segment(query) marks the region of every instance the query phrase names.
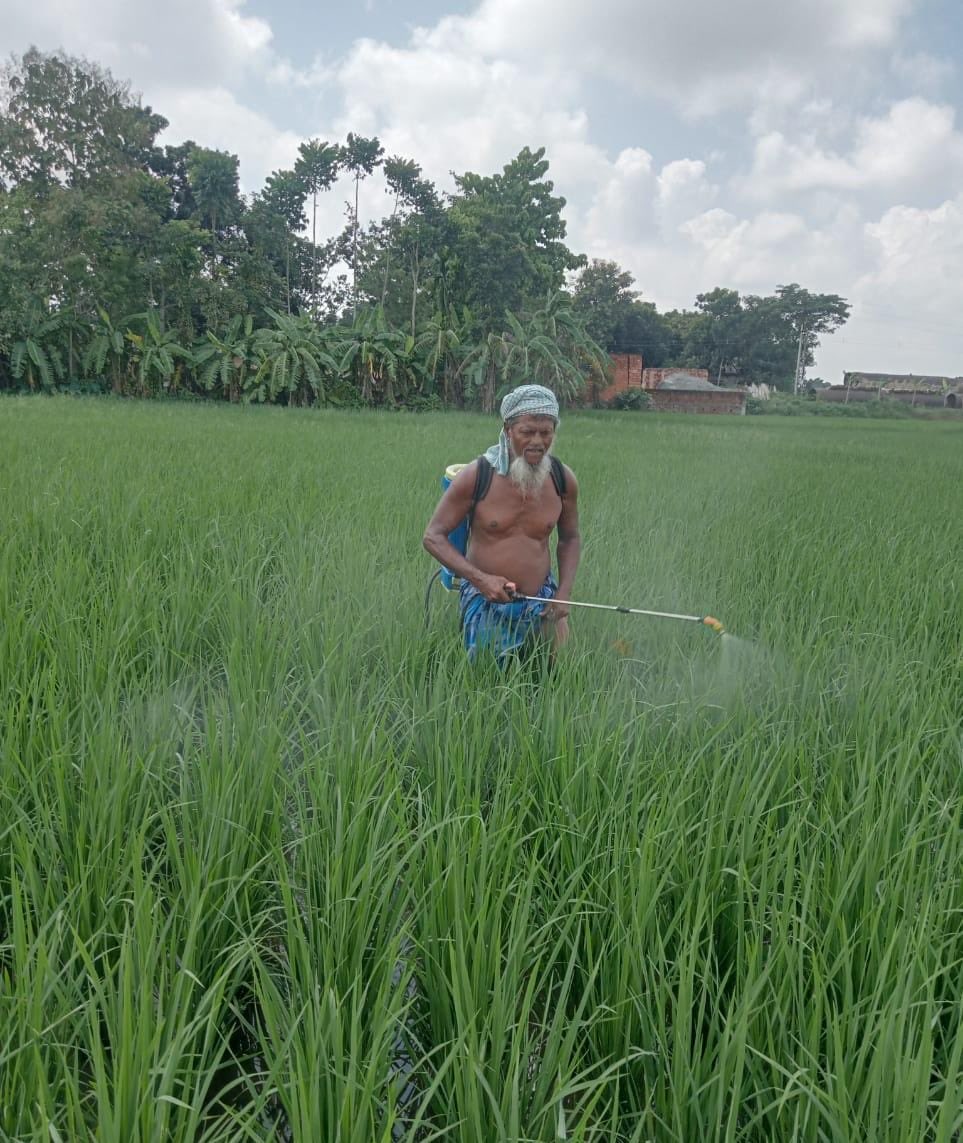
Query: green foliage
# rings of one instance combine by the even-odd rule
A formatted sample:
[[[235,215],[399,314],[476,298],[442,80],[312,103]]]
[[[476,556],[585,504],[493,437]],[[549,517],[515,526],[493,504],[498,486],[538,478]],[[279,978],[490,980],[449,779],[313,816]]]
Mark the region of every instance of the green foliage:
[[[610,353],[641,353],[646,366],[658,367],[670,358],[671,331],[652,303],[642,302],[637,291],[633,289],[634,280],[631,274],[620,269],[615,262],[595,259],[580,271],[573,288],[573,309],[584,323],[587,334]]]
[[[845,322],[850,307],[839,296],[811,294],[796,284],[779,287],[771,298],[744,297],[722,288],[698,296],[695,310],[661,314],[636,291],[632,276],[610,261],[587,262],[565,244],[564,199],[555,194],[544,149],[524,148],[495,175],[456,174],[454,195],[440,195],[414,158],[385,154],[379,140],[348,133],[343,143],[313,139],[301,143],[293,169],[273,171],[260,191],[241,197],[237,156],[189,141],[157,147],[156,136],[167,124],[106,71],[87,61],[31,50],[7,64],[0,82],[0,389],[96,385],[120,394],[405,407],[417,402],[493,409],[501,391],[524,380],[538,380],[570,401],[602,382],[610,352],[641,352],[645,363],[706,366],[715,380],[792,385],[797,350],[808,364],[817,339]],[[344,231],[326,237],[317,233],[318,200],[341,176],[354,180],[354,199]],[[392,199],[388,217],[363,222],[358,216],[360,182],[380,171]]]
[[[142,333],[128,329],[126,337],[133,349],[131,363],[132,373],[137,382],[139,395],[146,396],[156,395],[163,391],[177,391],[180,382],[183,364],[193,362],[191,349],[180,344],[175,331],[163,328],[159,319],[152,311],[144,314],[135,315],[129,320],[141,326]]]
[[[924,408],[915,408],[904,402],[893,399],[854,402],[850,403],[821,399],[817,396],[800,397],[782,393],[774,393],[766,400],[749,397],[747,401],[747,413],[757,415],[830,417],[856,419],[894,419],[927,418],[931,412]]]
[[[486,178],[470,172],[456,178],[457,193],[448,212],[452,229],[451,246],[445,257],[451,277],[449,287],[472,312],[481,330],[490,331],[500,326],[505,309],[517,313],[538,304],[539,300],[561,288],[565,272],[582,265],[583,259],[572,254],[564,244],[565,225],[561,215],[566,200],[552,194],[553,183],[545,177],[549,168],[543,147],[533,152],[527,146],[498,174]]]
[[[617,410],[628,411],[644,411],[649,409],[651,405],[651,399],[648,393],[637,388],[620,391],[609,401],[609,407]]]
[[[258,363],[247,394],[249,399],[259,402],[272,401],[282,398],[292,405],[305,405],[315,402],[326,403],[325,375],[336,371],[337,366],[316,323],[305,315],[292,316],[271,311],[274,327],[258,329],[253,338],[253,351]]]

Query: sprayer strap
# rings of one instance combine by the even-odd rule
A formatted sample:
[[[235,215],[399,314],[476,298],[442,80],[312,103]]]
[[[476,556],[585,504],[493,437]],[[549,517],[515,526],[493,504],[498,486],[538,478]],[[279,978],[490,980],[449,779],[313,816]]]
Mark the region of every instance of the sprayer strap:
[[[494,468],[483,454],[478,458],[477,463],[475,485],[468,516],[469,528],[471,526],[477,504],[484,499],[490,489]],[[564,499],[567,492],[567,482],[564,466],[555,456],[550,456],[551,474],[552,480],[559,497]]]

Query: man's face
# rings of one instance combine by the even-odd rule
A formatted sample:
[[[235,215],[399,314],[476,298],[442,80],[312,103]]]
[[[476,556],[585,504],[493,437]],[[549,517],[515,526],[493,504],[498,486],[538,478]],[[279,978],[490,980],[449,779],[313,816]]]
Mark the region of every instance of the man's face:
[[[508,440],[512,459],[523,458],[529,465],[537,466],[549,452],[554,439],[556,424],[552,417],[545,415],[533,415],[527,414],[505,423],[505,430]]]

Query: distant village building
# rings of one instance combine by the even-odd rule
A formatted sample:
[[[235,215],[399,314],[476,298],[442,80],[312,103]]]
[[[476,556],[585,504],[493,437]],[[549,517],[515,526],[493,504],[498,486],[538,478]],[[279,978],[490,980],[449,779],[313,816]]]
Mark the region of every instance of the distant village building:
[[[850,371],[844,373],[843,384],[818,392],[820,399],[845,402],[890,399],[921,407],[963,408],[963,378],[926,375],[896,375]]]
[[[611,358],[613,367],[610,385],[594,394],[595,403],[608,404],[620,394],[633,390],[641,390],[647,394],[651,408],[658,411],[745,414],[746,392],[742,389],[724,389],[709,382],[707,370],[681,367],[644,368],[642,356],[637,354],[612,354]]]

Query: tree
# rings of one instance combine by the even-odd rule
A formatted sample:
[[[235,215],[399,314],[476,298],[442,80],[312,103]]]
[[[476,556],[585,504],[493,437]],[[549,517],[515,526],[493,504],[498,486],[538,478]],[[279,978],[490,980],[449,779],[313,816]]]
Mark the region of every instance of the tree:
[[[578,396],[590,377],[600,382],[608,371],[609,363],[604,349],[588,334],[582,321],[573,310],[569,296],[558,290],[546,298],[542,306],[533,312],[523,323],[510,313],[506,314],[510,330],[502,370],[503,388],[511,388],[525,382],[542,384],[554,390],[561,399],[572,399]]]
[[[0,75],[0,190],[27,184],[41,196],[55,186],[77,187],[106,181],[118,174],[135,169],[147,170],[153,155],[155,136],[168,125],[165,119],[140,106],[127,85],[114,80],[110,73],[89,62],[59,53],[45,54],[32,47],[21,57],[14,57]]]
[[[126,341],[122,324],[115,324],[106,310],[98,306],[99,322],[93,331],[84,354],[84,369],[86,376],[94,378],[102,377],[107,369],[109,375],[112,391],[116,394],[123,392],[123,380],[125,359]]]
[[[131,320],[142,323],[144,332],[140,334],[129,329],[125,336],[133,348],[132,366],[142,396],[154,395],[161,389],[177,388],[180,372],[180,362],[192,362],[191,351],[179,343],[175,332],[163,328],[153,312],[134,316]]]
[[[414,339],[387,321],[383,310],[376,306],[360,313],[351,325],[339,327],[337,333],[340,343],[339,373],[350,377],[363,402],[368,405],[376,404],[393,405],[407,397],[412,387],[420,381],[423,374],[419,368]]]
[[[670,331],[652,303],[641,302],[639,292],[633,289],[634,278],[612,261],[595,259],[578,274],[573,290],[573,309],[583,323],[585,331],[594,341],[611,353],[640,353],[647,365],[658,366],[666,359],[671,341]]]
[[[380,163],[384,152],[376,136],[369,139],[349,133],[345,145],[341,150],[342,165],[353,174],[355,185],[355,198],[353,216],[352,261],[352,275],[353,311],[356,316],[357,310],[357,258],[359,215],[359,193],[360,181],[366,176],[371,174]]]
[[[751,326],[746,320],[742,302],[737,290],[717,288],[709,292],[697,295],[696,306],[699,315],[690,328],[685,353],[690,360],[698,360],[701,366],[708,369],[710,377],[719,385],[726,368],[732,373],[748,360],[744,340]]]
[[[468,308],[478,321],[478,333],[497,330],[503,323],[505,311],[522,312],[562,286],[565,272],[582,266],[584,259],[573,254],[564,244],[565,225],[561,215],[566,200],[552,194],[553,183],[545,178],[549,167],[543,147],[533,152],[526,146],[500,173],[486,178],[469,172],[455,179],[458,191],[450,207],[451,235],[445,256],[450,304]]]
[[[337,177],[343,156],[340,148],[336,145],[314,139],[299,146],[299,156],[294,169],[294,178],[299,180],[305,196],[310,195],[312,202],[312,257],[311,292],[312,306],[317,313],[318,297],[317,198],[319,191],[330,187]],[[275,195],[285,194],[293,196],[294,186],[279,186],[276,182],[272,188]],[[290,209],[294,205],[292,197],[289,208],[291,215],[298,213]]]
[[[28,319],[18,339],[13,342],[10,358],[12,376],[17,381],[25,376],[29,389],[34,390],[39,386],[47,390],[52,389],[65,375],[63,355],[56,343],[56,337],[60,330],[61,321],[58,315],[45,313],[37,306],[31,309]]]
[[[834,294],[813,294],[792,282],[789,286],[777,286],[773,307],[781,320],[790,327],[797,341],[797,362],[794,374],[794,389],[798,392],[804,387],[805,368],[813,363],[813,351],[819,343],[818,334],[830,334],[845,323],[852,307],[841,297]]]

